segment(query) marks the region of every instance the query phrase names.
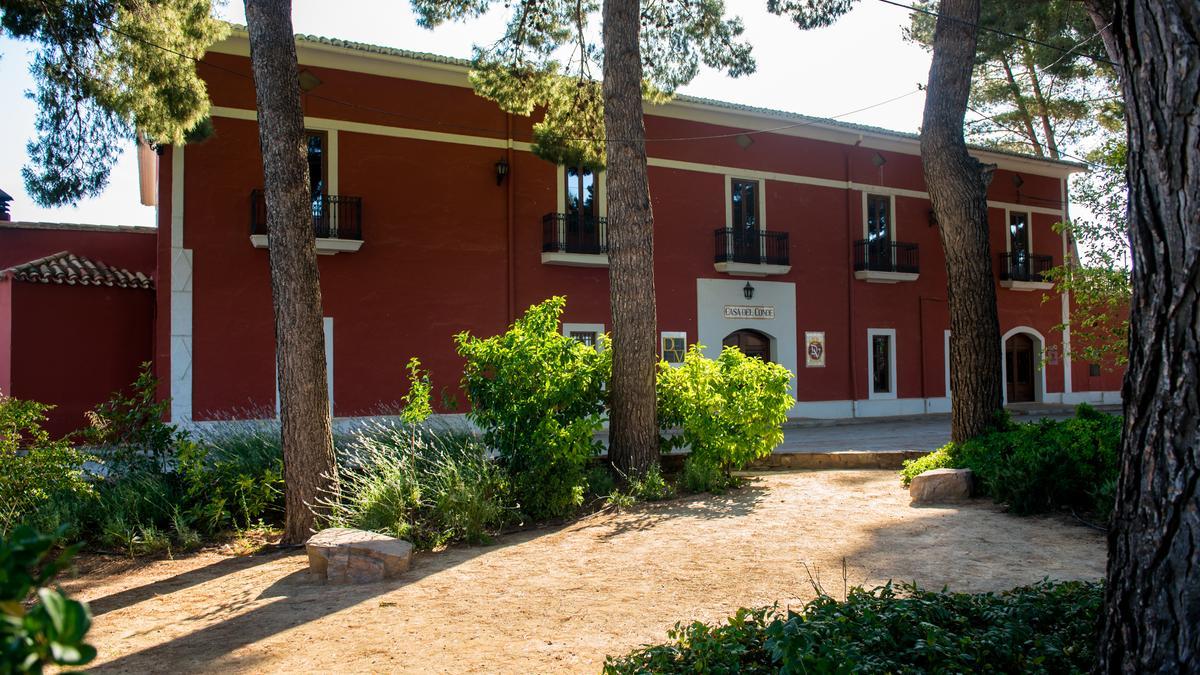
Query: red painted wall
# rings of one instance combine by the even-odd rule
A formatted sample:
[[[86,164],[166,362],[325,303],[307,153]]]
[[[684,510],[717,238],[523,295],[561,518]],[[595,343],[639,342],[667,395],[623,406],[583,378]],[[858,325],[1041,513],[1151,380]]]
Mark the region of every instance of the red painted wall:
[[[84,413],[109,398],[112,392],[128,386],[136,377],[139,364],[151,359],[151,346],[154,294],[151,290],[14,282],[3,282],[11,291],[10,322],[11,330],[11,396],[56,405],[49,415],[48,430],[57,437],[85,425]],[[0,325],[4,323],[3,306],[0,300]]]
[[[607,270],[541,265],[542,215],[556,210],[556,167],[523,151],[511,153],[509,184],[496,186],[494,164],[506,150],[340,130],[338,193],[363,197],[363,248],[319,259],[325,315],[334,318],[335,415],[370,415],[400,398],[407,388],[403,365],[416,355],[433,371],[435,388],[456,392],[462,364],[453,351],[452,336],[462,330],[484,335],[500,332],[509,321],[509,294],[517,313],[551,295],[566,294],[569,300],[564,321],[610,325]],[[792,272],[765,280],[796,283],[797,343],[807,330],[826,332],[827,368],[799,369],[797,398],[802,401],[867,399],[867,328],[896,328],[899,398],[944,397],[943,331],[948,327],[944,260],[925,198],[896,197],[895,239],[920,245],[921,275],[917,282],[875,285],[853,278],[851,242],[862,238],[862,192],[769,179],[765,183],[766,229],[789,232]],[[274,410],[274,346],[267,252],[249,243],[249,192],[262,184],[256,124],[217,115],[213,139],[185,148],[185,247],[193,250],[193,417],[198,420]],[[652,165],[650,179],[655,221],[655,263],[659,329],[697,335],[696,278],[740,279],[713,270],[713,230],[725,226],[724,175]],[[320,98],[306,96],[305,113],[315,117],[501,139],[511,123],[516,140],[530,139],[530,120],[507,116],[467,89],[305,66],[321,79]],[[789,136],[758,134],[745,150],[731,137],[690,142],[650,141],[649,155],[658,158],[920,191],[924,188],[919,156]],[[1042,292],[1008,291],[997,286],[1002,331],[1028,325],[1055,345],[1061,310],[1057,296],[1042,303]],[[254,97],[246,58],[215,54],[207,59],[243,76],[212,68],[202,70],[215,105],[252,110]],[[1062,185],[1057,178],[1023,174],[1020,187],[1010,171],[997,171],[988,192],[991,200],[1046,206],[1058,205]],[[171,155],[160,162],[158,269],[164,274],[170,267]],[[730,134],[730,127],[651,115],[646,120],[649,138]],[[160,284],[155,350],[160,369],[170,361],[170,287]],[[1062,259],[1062,240],[1049,229],[1056,217],[1033,214],[1034,251]],[[989,209],[993,251],[1004,252],[1005,211]],[[514,279],[507,277],[507,212],[512,208]],[[1063,391],[1062,365],[1047,366],[1047,392]],[[363,104],[342,106],[329,98]],[[1088,386],[1076,375],[1076,391]]]
[[[60,225],[52,228],[25,226],[20,223],[0,223],[0,270],[64,251],[101,261],[111,266],[119,267],[151,275],[155,269],[155,245],[156,231],[152,228],[146,228]]]

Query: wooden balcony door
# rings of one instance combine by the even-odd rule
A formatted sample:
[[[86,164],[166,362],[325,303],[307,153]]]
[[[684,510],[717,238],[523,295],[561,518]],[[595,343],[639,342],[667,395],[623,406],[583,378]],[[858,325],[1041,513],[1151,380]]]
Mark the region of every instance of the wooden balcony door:
[[[755,180],[731,179],[731,244],[733,261],[756,264],[760,263],[762,254],[760,230],[759,191],[759,182]]]

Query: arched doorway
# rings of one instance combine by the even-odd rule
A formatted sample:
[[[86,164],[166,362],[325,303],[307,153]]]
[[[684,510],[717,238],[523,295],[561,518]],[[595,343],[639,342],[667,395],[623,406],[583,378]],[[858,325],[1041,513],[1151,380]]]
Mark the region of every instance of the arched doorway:
[[[770,338],[764,334],[755,330],[743,329],[729,334],[722,341],[724,347],[736,347],[747,356],[757,357],[766,362],[771,362],[771,353]]]
[[[1018,333],[1011,336],[1005,343],[1005,364],[1007,399],[1009,403],[1028,402],[1036,401],[1035,379],[1035,348],[1034,341],[1028,334]]]

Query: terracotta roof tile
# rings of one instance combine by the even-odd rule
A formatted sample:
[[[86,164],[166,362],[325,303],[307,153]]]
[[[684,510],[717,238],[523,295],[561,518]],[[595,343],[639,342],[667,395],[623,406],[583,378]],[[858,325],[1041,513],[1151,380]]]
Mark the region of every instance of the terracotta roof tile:
[[[0,271],[0,279],[9,278],[19,281],[50,284],[85,285],[130,288],[152,289],[155,285],[151,278],[140,272],[134,272],[121,268],[112,267],[102,262],[75,255],[67,251],[57,253]]]

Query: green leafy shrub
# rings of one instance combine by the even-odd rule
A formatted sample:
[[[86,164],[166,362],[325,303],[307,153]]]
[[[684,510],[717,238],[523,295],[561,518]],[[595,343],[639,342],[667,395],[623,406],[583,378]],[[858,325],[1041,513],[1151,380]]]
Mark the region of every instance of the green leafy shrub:
[[[1063,508],[1087,510],[1106,520],[1113,508],[1121,434],[1121,418],[1098,411],[1086,404],[1080,404],[1074,418],[1017,424],[1002,418],[996,430],[960,444],[949,444],[936,452],[906,464],[901,478],[905,483],[925,469],[945,466],[971,469],[975,475],[977,488],[1018,514],[1025,515]]]
[[[282,524],[284,514],[283,463],[280,431],[275,423],[227,423],[200,432],[195,441],[181,444],[177,470],[184,494],[182,506],[190,524],[206,534],[212,534],[232,528],[250,528],[259,523]]]
[[[90,426],[80,432],[81,440],[95,447],[109,471],[122,471],[129,467],[139,469],[146,463],[163,472],[170,470],[177,447],[187,439],[187,433],[163,421],[169,406],[169,399],[157,400],[158,381],[152,374],[150,362],[142,363],[137,377],[127,393],[123,391],[114,392],[111,398],[87,413]]]
[[[475,338],[466,333],[456,335],[457,352],[466,359],[463,383],[472,405],[468,417],[483,430],[485,443],[499,453],[500,462],[508,473],[522,511],[536,519],[565,516],[582,503],[587,460],[600,452],[600,445],[593,436],[601,427],[604,415],[604,391],[611,372],[611,350],[596,350],[559,333],[559,321],[566,299],[556,296],[530,308],[505,334],[485,339]]]
[[[84,467],[93,457],[76,449],[67,440],[51,440],[43,427],[46,412],[51,406],[0,395],[0,537],[5,536],[19,524],[23,523],[42,531],[54,531],[64,524],[73,530],[80,511],[94,499],[94,493],[85,475]]]
[[[41,672],[44,666],[83,666],[95,658],[96,650],[84,641],[91,624],[90,612],[85,604],[68,598],[59,591],[45,587],[66,566],[76,549],[68,549],[55,553],[62,531],[55,535],[43,535],[26,526],[19,526],[0,541],[0,672]],[[31,606],[26,603],[33,595],[38,599]]]
[[[434,413],[431,404],[432,385],[429,372],[422,369],[419,359],[412,357],[406,366],[409,372],[410,386],[408,393],[402,399],[403,407],[399,416],[403,423],[413,425],[423,423]]]
[[[617,484],[612,472],[608,465],[598,465],[592,467],[587,471],[585,480],[587,488],[587,492],[596,497],[606,497],[617,491]]]
[[[912,479],[924,472],[935,469],[944,468],[957,468],[952,457],[952,450],[953,442],[935,451],[917,458],[904,461],[901,472],[901,481],[904,487],[908,487],[911,483]]]
[[[430,549],[461,539],[473,544],[484,543],[511,519],[513,513],[506,476],[488,456],[487,449],[475,438],[467,434],[435,431],[428,428],[389,423],[373,423],[357,431],[348,447],[339,453],[339,484],[336,492],[320,499],[325,512],[323,525],[366,529],[409,540],[420,548]]]
[[[674,489],[666,480],[659,465],[655,464],[641,474],[628,477],[628,489],[633,496],[642,501],[659,501],[674,496]]]
[[[605,673],[819,673],[986,672],[1085,673],[1093,667],[1103,595],[1101,584],[1075,581],[1058,583],[1044,582],[997,594],[974,594],[925,591],[913,585],[887,585],[871,590],[851,589],[843,602],[822,593],[798,612],[782,615],[771,609],[741,610],[723,625],[677,624],[665,644],[645,647],[619,659],[608,658]]]
[[[657,389],[659,424],[662,429],[680,428],[680,434],[662,438],[663,450],[679,447],[691,448],[685,464],[684,484],[691,490],[723,489],[730,471],[741,469],[749,462],[769,455],[783,440],[782,424],[795,401],[789,393],[791,373],[782,366],[746,356],[737,348],[724,348],[717,359],[705,359],[698,344],[688,350],[682,365],[675,367],[660,362],[657,379]]]

